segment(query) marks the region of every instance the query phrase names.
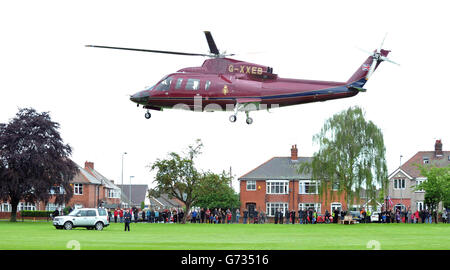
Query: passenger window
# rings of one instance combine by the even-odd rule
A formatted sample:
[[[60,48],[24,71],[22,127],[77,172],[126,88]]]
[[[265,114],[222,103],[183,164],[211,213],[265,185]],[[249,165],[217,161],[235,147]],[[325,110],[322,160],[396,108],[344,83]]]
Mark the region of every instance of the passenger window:
[[[200,80],[198,79],[188,79],[185,87],[186,90],[198,90],[200,86]]]
[[[167,91],[171,88],[170,87],[172,81],[172,77],[169,77],[164,80],[162,81],[161,82],[156,88],[156,90],[163,91]]]
[[[176,89],[180,89],[183,81],[183,78],[179,78],[177,81],[175,88]]]
[[[80,214],[80,216],[84,217],[88,216],[88,211],[86,210],[82,210],[77,214]]]
[[[205,86],[205,90],[208,90],[211,84],[212,83],[208,80],[207,82],[206,80]]]
[[[87,216],[96,216],[96,211],[94,210],[88,210],[87,212]]]

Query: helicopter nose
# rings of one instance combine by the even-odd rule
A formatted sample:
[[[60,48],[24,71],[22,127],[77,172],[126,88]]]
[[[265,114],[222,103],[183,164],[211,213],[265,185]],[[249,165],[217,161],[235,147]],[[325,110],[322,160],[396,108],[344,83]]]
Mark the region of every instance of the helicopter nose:
[[[148,100],[149,95],[149,91],[143,90],[145,91],[141,91],[137,93],[136,93],[130,97],[130,99],[132,102],[139,103],[146,103]]]

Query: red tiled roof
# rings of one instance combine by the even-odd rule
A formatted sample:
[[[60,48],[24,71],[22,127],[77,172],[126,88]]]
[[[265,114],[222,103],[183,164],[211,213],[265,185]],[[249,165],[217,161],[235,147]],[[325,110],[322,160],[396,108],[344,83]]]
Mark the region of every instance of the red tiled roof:
[[[424,158],[428,158],[429,162],[429,165],[433,165],[439,167],[445,167],[450,165],[449,155],[450,157],[450,151],[443,151],[443,156],[436,156],[435,151],[419,151],[399,168],[404,171],[412,177],[416,178],[422,176],[419,169],[417,165],[424,165]]]

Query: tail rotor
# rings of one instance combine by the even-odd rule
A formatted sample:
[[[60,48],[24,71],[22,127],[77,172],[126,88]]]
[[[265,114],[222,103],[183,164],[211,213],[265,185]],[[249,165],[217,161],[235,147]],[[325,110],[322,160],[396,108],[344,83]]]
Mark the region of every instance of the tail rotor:
[[[372,62],[365,78],[367,80],[370,78],[378,64],[384,61],[385,61],[398,65],[400,65],[386,57],[389,51],[385,50],[382,49],[382,47],[386,38],[387,34],[388,33],[386,33],[380,45],[374,52],[370,52],[360,49],[362,51],[368,54],[372,57]]]

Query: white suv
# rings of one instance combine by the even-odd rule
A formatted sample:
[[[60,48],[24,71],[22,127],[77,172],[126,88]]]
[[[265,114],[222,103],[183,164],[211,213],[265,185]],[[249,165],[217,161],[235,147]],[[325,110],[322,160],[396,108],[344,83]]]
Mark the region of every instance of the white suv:
[[[53,225],[58,229],[63,229],[70,230],[76,227],[84,227],[88,229],[92,229],[101,230],[105,227],[109,225],[108,216],[106,209],[102,208],[80,208],[74,210],[69,214],[65,216],[58,216],[53,219]]]

